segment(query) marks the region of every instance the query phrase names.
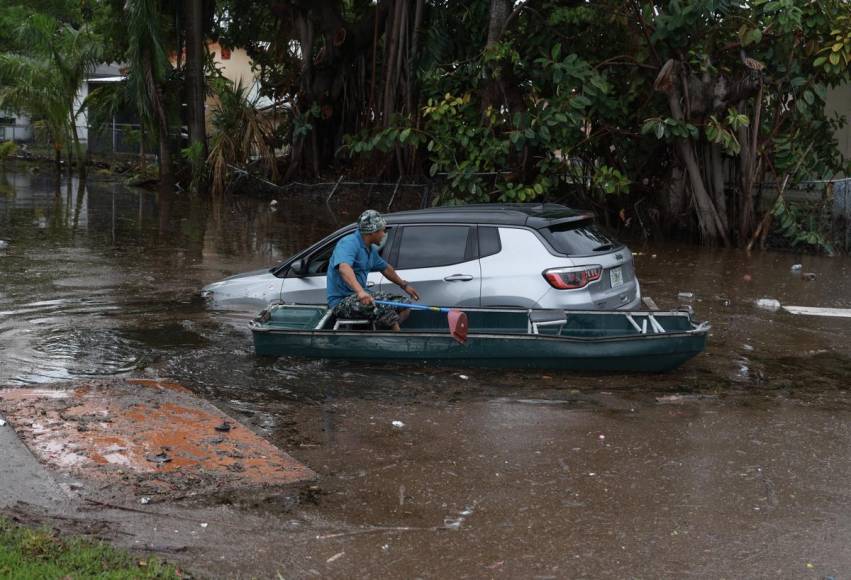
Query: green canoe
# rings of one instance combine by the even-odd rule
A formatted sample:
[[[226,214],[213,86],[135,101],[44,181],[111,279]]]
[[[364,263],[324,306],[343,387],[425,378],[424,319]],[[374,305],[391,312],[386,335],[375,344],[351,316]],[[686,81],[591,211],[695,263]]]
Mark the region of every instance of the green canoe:
[[[302,305],[271,305],[250,323],[257,355],[380,361],[426,361],[432,364],[510,368],[565,369],[600,372],[660,372],[674,369],[704,350],[709,327],[708,323],[696,324],[689,313],[680,311],[664,312],[574,311],[478,308],[463,308],[469,319],[469,335],[464,345],[456,342],[449,333],[446,314],[427,311],[412,311],[401,332],[373,330],[365,322],[335,321],[326,307]]]

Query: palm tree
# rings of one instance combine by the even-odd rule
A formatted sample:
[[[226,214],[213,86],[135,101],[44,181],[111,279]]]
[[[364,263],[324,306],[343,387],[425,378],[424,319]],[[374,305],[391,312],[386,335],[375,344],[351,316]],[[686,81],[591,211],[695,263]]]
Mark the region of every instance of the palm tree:
[[[259,160],[265,167],[266,171],[273,179],[277,177],[276,161],[272,141],[272,126],[256,108],[259,96],[251,97],[251,90],[240,82],[235,85],[226,79],[220,77],[212,82],[218,98],[217,104],[213,106],[212,121],[214,132],[211,138],[211,148],[208,160],[212,173],[213,194],[221,192],[226,186],[229,166],[241,166],[253,159]]]
[[[125,6],[127,19],[128,47],[126,58],[130,68],[128,79],[128,89],[142,122],[157,129],[159,144],[159,178],[161,191],[171,191],[174,186],[174,180],[169,143],[169,133],[168,120],[163,98],[162,89],[170,64],[167,59],[163,44],[158,0],[127,0]]]
[[[24,20],[16,33],[21,47],[26,47],[26,52],[9,52],[0,54],[0,78],[3,82],[0,91],[0,108],[27,112],[46,126],[58,158],[69,141],[73,144],[73,152],[82,175],[85,171],[85,159],[79,140],[76,121],[83,108],[76,103],[79,88],[100,60],[102,51],[98,38],[86,27],[74,28],[44,14],[35,13]],[[72,153],[69,149],[68,155],[71,162]]]

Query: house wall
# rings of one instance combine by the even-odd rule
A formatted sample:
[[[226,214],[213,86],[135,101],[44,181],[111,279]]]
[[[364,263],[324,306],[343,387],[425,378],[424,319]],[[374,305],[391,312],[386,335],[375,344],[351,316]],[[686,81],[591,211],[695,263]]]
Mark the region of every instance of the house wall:
[[[0,123],[0,141],[9,140],[19,142],[28,142],[32,140],[32,130],[30,118],[25,115],[20,115],[10,112],[0,111],[0,118],[9,119],[13,119],[12,124]]]
[[[251,61],[247,53],[244,49],[235,49],[228,51],[224,49],[217,43],[209,43],[208,48],[209,52],[214,55],[214,61],[216,65],[222,72],[223,76],[231,81],[235,84],[242,82],[243,86],[250,87],[255,81],[256,77],[251,68]]]

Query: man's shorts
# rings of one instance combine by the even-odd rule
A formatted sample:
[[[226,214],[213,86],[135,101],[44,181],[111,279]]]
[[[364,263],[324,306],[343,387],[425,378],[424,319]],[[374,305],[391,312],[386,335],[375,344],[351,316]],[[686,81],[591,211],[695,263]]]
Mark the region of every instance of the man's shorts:
[[[362,320],[373,320],[378,328],[390,328],[399,323],[399,308],[376,304],[365,306],[359,301],[356,294],[351,294],[345,298],[334,307],[333,314],[337,319]],[[409,298],[384,292],[375,292],[371,294],[375,300],[391,301],[409,303]]]

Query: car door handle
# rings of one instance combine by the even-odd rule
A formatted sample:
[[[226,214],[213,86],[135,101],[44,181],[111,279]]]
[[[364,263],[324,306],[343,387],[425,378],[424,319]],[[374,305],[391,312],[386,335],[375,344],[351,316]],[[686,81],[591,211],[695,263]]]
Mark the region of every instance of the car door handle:
[[[469,281],[473,280],[473,276],[465,274],[455,274],[444,277],[443,279],[448,282],[455,281]]]

